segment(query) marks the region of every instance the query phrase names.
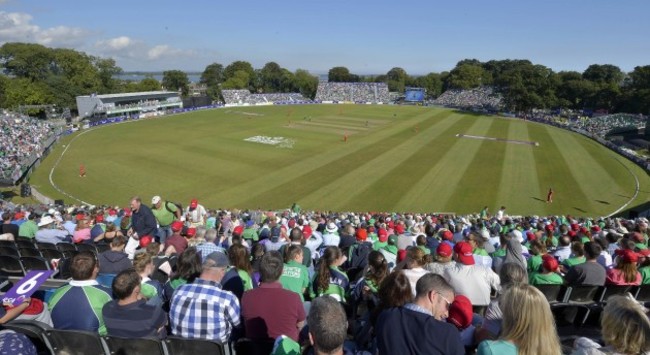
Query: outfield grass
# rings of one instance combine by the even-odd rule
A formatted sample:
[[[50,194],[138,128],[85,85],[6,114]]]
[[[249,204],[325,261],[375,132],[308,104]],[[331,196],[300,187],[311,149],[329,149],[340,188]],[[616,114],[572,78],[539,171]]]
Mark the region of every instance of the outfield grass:
[[[349,105],[311,105],[231,108],[195,112],[158,119],[108,126],[64,138],[33,175],[31,182],[39,191],[53,198],[62,198],[68,203],[78,202],[59,193],[49,184],[48,175],[66,145],[68,149],[53,172],[53,182],[65,192],[87,202],[126,205],[131,196],[139,195],[148,201],[154,194],[186,204],[196,196],[205,207],[284,209],[297,201],[303,208],[323,210],[477,212],[486,204],[493,212],[504,204],[510,214],[568,214],[597,216],[609,214],[628,201],[635,191],[635,181],[628,168],[639,178],[642,191],[630,207],[647,202],[650,195],[650,178],[643,170],[600,145],[579,135],[549,126],[519,120],[472,115],[444,109],[420,107]],[[292,149],[243,141],[257,135],[288,138],[293,144]],[[538,142],[539,146],[456,137],[462,134]],[[544,200],[549,186],[555,190],[554,204],[546,204]],[[88,177],[78,177],[79,166],[84,163]]]

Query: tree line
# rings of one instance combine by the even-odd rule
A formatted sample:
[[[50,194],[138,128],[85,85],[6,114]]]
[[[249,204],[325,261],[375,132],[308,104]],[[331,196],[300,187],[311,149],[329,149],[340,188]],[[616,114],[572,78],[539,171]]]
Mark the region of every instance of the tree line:
[[[635,67],[632,72],[626,73],[616,66],[608,64],[592,64],[584,72],[570,71],[555,72],[550,68],[524,60],[494,60],[482,62],[472,58],[459,61],[451,71],[421,75],[409,75],[403,68],[395,67],[383,75],[359,75],[351,73],[348,68],[341,66],[331,68],[327,74],[330,82],[386,82],[390,91],[404,92],[405,87],[425,87],[428,98],[435,98],[448,89],[469,89],[487,85],[495,87],[503,96],[508,109],[514,111],[528,111],[534,108],[604,109],[613,112],[650,113],[650,65]],[[60,107],[75,108],[75,97],[80,95],[165,90],[179,91],[183,96],[188,95],[190,82],[186,73],[179,70],[164,71],[162,82],[150,76],[138,82],[117,79],[116,75],[123,72],[113,59],[98,57],[70,49],[48,47],[31,43],[6,43],[0,47],[0,67],[4,75],[0,75],[0,107],[14,109],[21,105],[55,104]],[[302,69],[291,71],[274,62],[269,62],[257,70],[248,61],[236,61],[226,66],[215,62],[206,66],[199,81],[207,87],[207,95],[214,100],[221,100],[221,89],[247,89],[254,93],[277,92],[299,92],[307,98],[315,98],[319,78]]]

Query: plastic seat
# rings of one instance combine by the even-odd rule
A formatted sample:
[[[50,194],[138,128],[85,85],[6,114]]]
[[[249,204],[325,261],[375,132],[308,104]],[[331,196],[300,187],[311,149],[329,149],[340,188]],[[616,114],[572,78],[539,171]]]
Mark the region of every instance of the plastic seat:
[[[0,271],[9,276],[17,276],[21,277],[25,275],[25,271],[20,261],[19,257],[15,256],[7,255],[0,255]]]
[[[103,273],[105,274],[98,274],[96,281],[101,285],[110,289],[112,286],[112,282],[113,280],[116,276],[116,274],[107,274]]]
[[[57,244],[56,245],[56,249],[62,252],[69,251],[77,251],[77,249],[75,245],[70,243],[59,243]]]
[[[37,241],[36,246],[39,250],[49,249],[58,250],[55,244],[51,243],[46,243],[38,242]]]
[[[19,252],[21,257],[28,256],[36,257],[40,257],[42,256],[40,252],[37,249],[33,248],[21,248],[23,247],[19,248]]]
[[[162,342],[158,339],[150,338],[124,338],[118,337],[106,336],[102,338],[106,344],[111,355],[148,354],[154,355],[159,354],[165,354]]]
[[[645,284],[637,287],[635,293],[634,292],[635,299],[639,302],[645,303],[650,302],[650,284]]]
[[[110,250],[110,245],[106,244],[97,244],[96,246],[97,252],[101,254],[102,253],[106,251]]]
[[[36,245],[34,244],[34,240],[28,238],[20,237],[16,239],[15,243],[18,248],[28,248],[37,249]]]
[[[273,341],[269,341],[261,342],[254,341],[248,338],[242,338],[236,341],[235,348],[235,353],[238,354],[263,355],[266,355],[271,353],[273,349],[274,343]]]
[[[8,240],[0,240],[0,247],[8,246],[9,247],[16,247],[16,245],[14,241]]]
[[[79,252],[84,251],[89,251],[95,253],[93,254],[97,254],[97,250],[94,245],[90,244],[85,244],[81,243],[83,244],[78,244],[76,245],[77,249]]]
[[[563,286],[561,285],[535,285],[535,287],[541,291],[545,296],[548,302],[551,303],[555,303],[560,301],[560,296]]]
[[[164,342],[169,355],[201,354],[225,355],[225,350],[223,344],[199,339],[187,339],[179,337],[172,337],[167,338]]]
[[[572,286],[567,290],[567,294],[564,298],[564,302],[575,304],[592,304],[597,302],[596,300],[597,294],[600,289],[600,286]]]
[[[0,255],[9,255],[19,257],[20,255],[19,251],[18,250],[15,245],[0,245]]]
[[[44,340],[52,354],[59,355],[102,355],[107,353],[107,349],[105,347],[98,334],[86,331],[64,330],[48,330],[43,333]]]
[[[49,262],[45,258],[41,257],[31,256],[22,256],[20,260],[26,272],[33,270],[51,270],[51,266]]]
[[[50,326],[44,323],[36,321],[24,320],[14,320],[1,325],[5,329],[12,330],[18,333],[21,333],[27,336],[37,348],[38,354],[42,354],[49,353],[47,346],[44,341],[42,335],[45,331],[53,329]]]
[[[608,286],[603,286],[599,291],[596,300],[600,303],[606,303],[608,298],[614,295],[622,295],[630,291],[633,286],[617,285],[612,285]]]
[[[41,249],[40,251],[42,256],[47,260],[56,259],[60,259],[64,257],[63,253],[61,251],[54,249]]]

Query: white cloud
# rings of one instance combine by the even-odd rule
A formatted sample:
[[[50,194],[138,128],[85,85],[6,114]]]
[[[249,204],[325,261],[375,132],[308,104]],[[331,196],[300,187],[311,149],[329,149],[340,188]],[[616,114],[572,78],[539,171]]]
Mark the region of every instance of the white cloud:
[[[72,46],[81,44],[89,34],[90,32],[84,29],[74,27],[60,26],[44,29],[32,23],[33,16],[25,13],[15,13],[0,11],[0,43],[17,41],[22,42],[34,42],[50,46]]]
[[[137,44],[136,41],[126,36],[122,36],[114,38],[105,40],[101,40],[96,43],[96,48],[103,48],[110,51],[120,51],[134,46]]]

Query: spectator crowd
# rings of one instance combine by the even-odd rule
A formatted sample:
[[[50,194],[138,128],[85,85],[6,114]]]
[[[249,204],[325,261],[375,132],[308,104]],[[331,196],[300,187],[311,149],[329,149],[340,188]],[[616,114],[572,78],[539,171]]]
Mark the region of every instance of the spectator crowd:
[[[502,110],[504,106],[502,102],[502,98],[500,94],[496,93],[492,87],[482,87],[466,90],[457,90],[451,89],[446,91],[430,103],[437,105],[441,105],[447,107],[459,108],[473,111],[475,110],[491,112],[497,112]]]
[[[0,179],[10,179],[16,170],[21,168],[21,165],[26,164],[30,158],[42,154],[45,142],[54,135],[54,127],[46,122],[23,115],[14,114],[5,112],[0,115]]]
[[[116,337],[179,337],[210,340],[231,345],[239,353],[297,354],[309,351],[315,354],[466,354],[559,354],[564,352],[547,297],[538,287],[553,285],[572,287],[599,286],[636,286],[650,284],[650,255],[647,219],[509,216],[503,206],[493,216],[486,207],[478,214],[461,216],[417,213],[327,213],[302,210],[297,204],[283,211],[208,210],[195,198],[185,207],[156,195],[148,201],[134,196],[127,207],[25,206],[3,205],[1,240],[25,240],[62,245],[92,246],[90,250],[49,261],[57,265],[60,275],[70,280],[45,300],[29,299],[22,308],[5,306],[0,324],[15,318],[37,320],[59,329],[83,330]],[[608,300],[601,321],[602,338],[579,338],[572,351],[579,354],[628,353],[640,354],[650,352],[650,324],[643,308],[626,296]]]
[[[299,93],[262,93],[254,94],[247,90],[222,90],[222,94],[225,104],[231,104],[235,105],[240,104],[247,104],[251,105],[275,103],[279,104],[298,103],[311,103],[311,100],[308,100]]]
[[[388,87],[386,83],[358,82],[319,82],[315,100],[321,102],[343,102],[366,103],[387,103],[391,102]]]

